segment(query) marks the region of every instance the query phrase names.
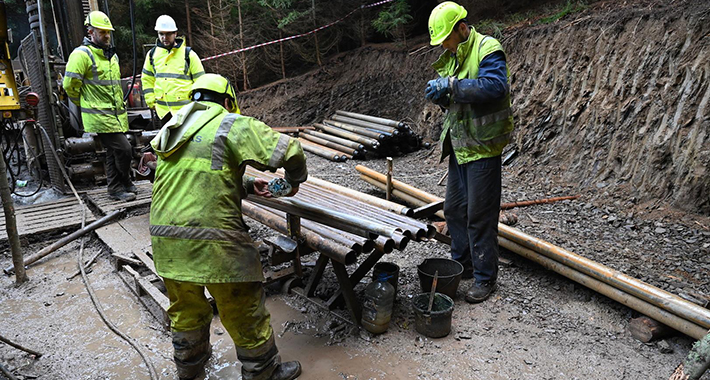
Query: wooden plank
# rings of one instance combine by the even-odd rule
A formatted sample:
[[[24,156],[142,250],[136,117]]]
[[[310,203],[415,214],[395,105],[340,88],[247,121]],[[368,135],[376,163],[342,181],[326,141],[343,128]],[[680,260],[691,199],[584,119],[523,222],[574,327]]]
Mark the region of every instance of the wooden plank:
[[[100,209],[104,214],[122,208],[129,209],[150,204],[152,199],[152,184],[148,181],[141,181],[135,183],[138,190],[137,198],[133,201],[128,202],[112,200],[108,196],[108,194],[105,189],[98,189],[87,192],[87,196],[90,202]]]
[[[81,224],[81,206],[75,198],[63,198],[56,201],[42,203],[42,204],[18,207],[16,210],[16,217],[18,228],[18,233],[22,236],[38,233],[68,230],[78,228]],[[0,241],[7,239],[5,228],[5,224],[4,215],[0,215]],[[89,223],[96,220],[94,216],[91,212],[87,212],[86,217],[86,222]]]
[[[141,276],[128,265],[124,265],[119,272],[119,276],[133,293],[137,296],[138,299],[159,322],[167,329],[170,327],[170,321],[167,313],[170,303],[169,299],[152,284]]]

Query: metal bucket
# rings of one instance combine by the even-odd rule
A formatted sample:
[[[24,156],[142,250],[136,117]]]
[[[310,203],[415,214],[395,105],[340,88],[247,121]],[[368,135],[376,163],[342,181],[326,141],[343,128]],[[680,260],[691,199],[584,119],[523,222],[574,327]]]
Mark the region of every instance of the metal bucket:
[[[432,282],[435,274],[438,270],[438,278],[436,291],[446,295],[453,299],[458,288],[464,268],[460,263],[454,260],[443,258],[427,258],[418,267],[418,272],[421,288],[423,292],[427,293],[431,291]]]
[[[431,313],[427,314],[428,305],[429,303],[430,293],[423,293],[416,296],[413,301],[413,307],[415,314],[415,325],[416,331],[430,338],[438,338],[447,336],[450,332],[451,326],[452,312],[454,307],[454,303],[452,299],[446,295],[437,292],[435,295]]]
[[[386,274],[388,278],[387,282],[393,286],[395,295],[395,297],[397,293],[398,279],[400,270],[399,266],[391,262],[379,262],[374,265],[372,277],[373,281],[375,281],[381,273]]]

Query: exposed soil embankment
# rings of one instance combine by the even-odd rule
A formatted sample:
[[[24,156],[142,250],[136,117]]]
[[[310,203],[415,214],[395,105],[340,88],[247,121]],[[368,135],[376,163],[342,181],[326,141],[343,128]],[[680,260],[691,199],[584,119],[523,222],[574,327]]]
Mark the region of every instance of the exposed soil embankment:
[[[710,107],[710,22],[710,2],[687,1],[666,3],[640,3],[620,9],[617,3],[603,3],[550,25],[519,27],[504,31],[503,43],[509,58],[516,123],[514,146],[521,154],[516,165],[558,165],[564,172],[563,180],[584,187],[598,187],[625,193],[640,201],[659,201],[695,213],[710,214]],[[415,49],[388,45],[368,46],[331,59],[319,70],[241,94],[240,98],[245,112],[275,126],[307,124],[321,120],[338,108],[413,121],[424,136],[437,140],[441,129],[442,111],[423,100],[423,87],[436,73],[429,67],[441,50],[428,47],[424,35]]]

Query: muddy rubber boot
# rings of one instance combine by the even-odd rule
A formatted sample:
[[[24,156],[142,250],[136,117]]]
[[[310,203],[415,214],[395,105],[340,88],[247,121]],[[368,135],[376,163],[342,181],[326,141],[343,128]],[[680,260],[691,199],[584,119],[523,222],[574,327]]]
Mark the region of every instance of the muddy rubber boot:
[[[242,363],[242,376],[243,380],[266,380],[273,379],[272,375],[275,374],[280,365],[280,357],[275,342],[273,334],[268,341],[258,347],[251,349],[236,347],[238,360]]]
[[[177,373],[180,380],[190,380],[195,378],[203,372],[205,364],[211,356],[212,350],[209,340],[210,336],[210,325],[207,325],[200,329],[183,332],[172,332],[172,336],[174,351],[174,360],[176,364]]]
[[[292,380],[297,378],[301,374],[302,370],[300,362],[296,361],[290,361],[279,364],[275,370],[272,375],[271,380]]]

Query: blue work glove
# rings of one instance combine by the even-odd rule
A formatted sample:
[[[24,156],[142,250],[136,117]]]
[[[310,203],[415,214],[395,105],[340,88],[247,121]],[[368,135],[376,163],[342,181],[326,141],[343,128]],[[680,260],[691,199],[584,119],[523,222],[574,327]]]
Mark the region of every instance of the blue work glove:
[[[450,91],[449,84],[449,77],[441,77],[436,79],[428,81],[427,86],[425,90],[425,99],[435,102],[441,98],[445,95]]]

